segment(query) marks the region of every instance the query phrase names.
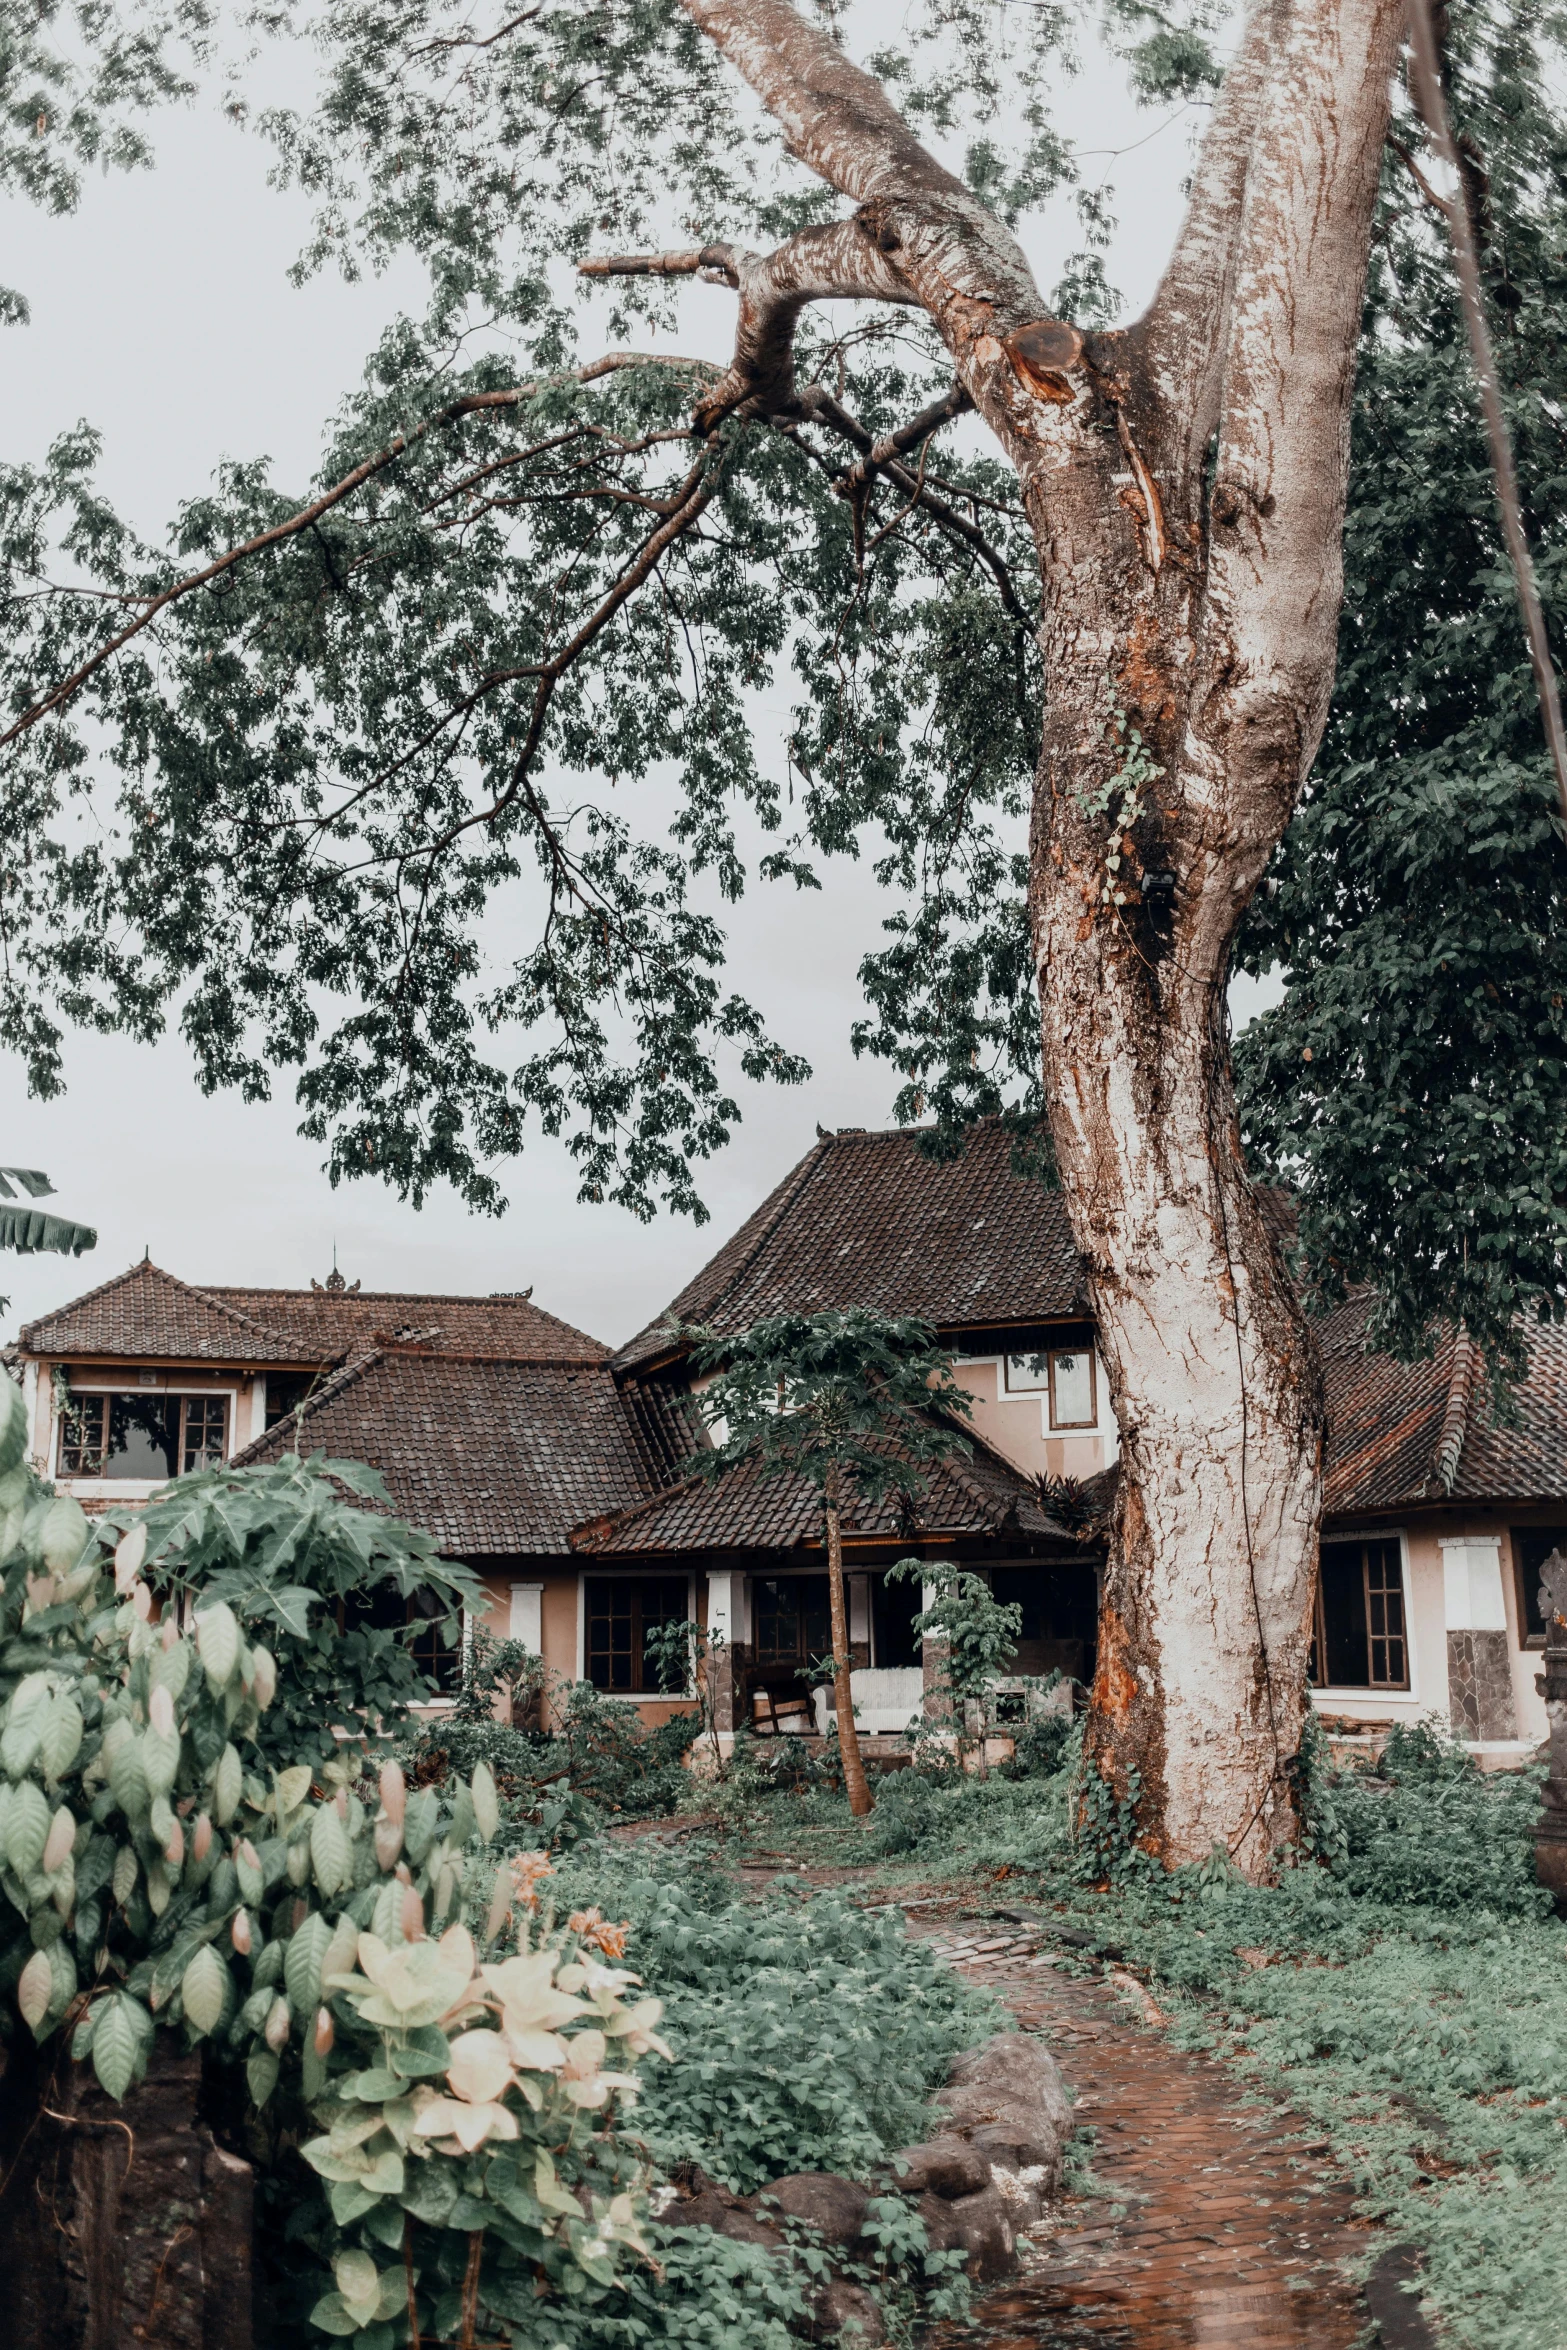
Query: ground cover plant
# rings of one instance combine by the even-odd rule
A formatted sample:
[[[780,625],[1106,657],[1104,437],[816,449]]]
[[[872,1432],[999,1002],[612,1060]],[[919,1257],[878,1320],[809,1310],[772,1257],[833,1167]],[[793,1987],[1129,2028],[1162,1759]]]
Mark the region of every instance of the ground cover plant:
[[[1353,2182],[1368,2213],[1421,2255],[1424,2302],[1462,2350],[1561,2350],[1562,2275],[1567,2273],[1567,1930],[1533,1880],[1530,1849],[1539,1773],[1481,1774],[1471,1758],[1428,1728],[1391,1738],[1375,1766],[1335,1769],[1314,1752],[1306,1807],[1318,1851],[1267,1887],[1250,1886],[1222,1857],[1166,1875],[1119,1828],[1084,1837],[1073,1761],[1051,1778],[1005,1781],[905,1772],[886,1785],[868,1830],[853,1829],[825,1795],[798,1806],[777,1798],[761,1835],[814,1861],[861,1862],[859,1891],[957,1895],[976,1908],[1022,1908],[1065,1935],[1060,1964],[1130,1973],[1148,1986],[1178,2041],[1233,2066],[1313,2122],[1330,2143],[1329,2165]]]
[[[594,1846],[562,1863],[562,1897],[624,1918],[645,1984],[659,1998],[682,2059],[646,2085],[639,2125],[662,2167],[693,2162],[726,2187],[747,2194],[795,2170],[831,2170],[868,2181],[898,2149],[921,2139],[930,2123],[929,2101],[958,2053],[999,2028],[995,2004],[962,1983],[891,1915],[870,1916],[839,1892],[809,1893],[800,1880],[777,1880],[764,1899],[746,1895],[717,1859],[659,1856],[655,1873],[645,1849]]]

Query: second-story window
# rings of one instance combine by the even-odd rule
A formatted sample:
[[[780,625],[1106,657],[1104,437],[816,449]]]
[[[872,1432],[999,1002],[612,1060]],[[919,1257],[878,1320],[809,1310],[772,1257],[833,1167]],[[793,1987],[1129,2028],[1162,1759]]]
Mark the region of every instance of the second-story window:
[[[226,1458],[228,1397],[219,1395],[152,1395],[132,1393],[73,1393],[61,1410],[57,1474],[68,1478],[166,1481],[178,1475],[220,1464]]]

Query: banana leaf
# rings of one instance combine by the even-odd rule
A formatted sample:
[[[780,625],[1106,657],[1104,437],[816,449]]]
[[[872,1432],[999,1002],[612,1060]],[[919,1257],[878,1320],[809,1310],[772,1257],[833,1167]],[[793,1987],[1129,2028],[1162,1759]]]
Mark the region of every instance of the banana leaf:
[[[11,1185],[18,1184],[32,1198],[51,1195],[55,1189],[46,1174],[39,1170],[11,1167],[0,1167],[0,1198],[12,1199],[18,1196]]]
[[[36,1208],[14,1206],[0,1208],[0,1249],[25,1254],[45,1252],[78,1255],[97,1246],[97,1230]]]

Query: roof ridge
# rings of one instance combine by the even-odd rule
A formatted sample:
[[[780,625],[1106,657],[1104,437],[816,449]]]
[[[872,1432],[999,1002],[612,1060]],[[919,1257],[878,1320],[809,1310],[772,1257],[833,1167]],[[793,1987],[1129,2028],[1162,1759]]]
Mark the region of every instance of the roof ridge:
[[[1444,1496],[1451,1495],[1457,1479],[1467,1432],[1476,1352],[1466,1324],[1460,1322],[1454,1341],[1453,1361],[1440,1435],[1427,1485],[1439,1487]]]
[[[242,1324],[248,1330],[277,1344],[289,1334],[273,1330],[207,1290],[185,1281],[145,1256],[115,1276],[44,1314],[36,1316],[19,1330],[17,1346],[29,1351],[32,1332],[98,1301],[123,1285],[150,1275],[201,1302],[216,1313]]]
[[[330,1374],[322,1384],[291,1412],[282,1416],[301,1424],[352,1386],[367,1370],[384,1357],[386,1350],[380,1347],[368,1347],[348,1355]],[[233,1468],[251,1465],[251,1456],[276,1435],[281,1419],[234,1454],[226,1465]]]
[[[337,1295],[322,1289],[279,1288],[235,1282],[218,1285],[204,1294],[220,1299],[229,1294],[297,1301],[312,1308],[324,1299],[334,1310],[345,1305],[413,1304],[522,1309],[598,1349],[607,1360],[613,1351],[605,1342],[520,1293],[503,1292],[347,1291]]]

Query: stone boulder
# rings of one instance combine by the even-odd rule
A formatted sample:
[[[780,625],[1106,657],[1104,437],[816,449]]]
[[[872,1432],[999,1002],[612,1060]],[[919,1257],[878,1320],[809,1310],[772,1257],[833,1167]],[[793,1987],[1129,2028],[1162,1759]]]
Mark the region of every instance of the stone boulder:
[[[862,2239],[865,2214],[872,2191],[899,2193],[914,2199],[933,2251],[961,2251],[969,2279],[980,2284],[1005,2275],[1015,2263],[1016,2232],[1034,2222],[1058,2183],[1065,2146],[1073,2128],[1071,2108],[1057,2067],[1038,2040],[1009,2032],[960,2057],[935,2101],[944,2123],[935,2137],[903,2150],[873,2190],[832,2173],[788,2174],[754,2196],[740,2198],[694,2172],[681,2199],[661,2215],[681,2227],[707,2226],[732,2239],[780,2250],[794,2221],[851,2261],[869,2261],[876,2247]],[[867,2350],[885,2340],[875,2303],[863,2288],[841,2275],[816,2290],[812,2338],[831,2341],[855,2325]]]

